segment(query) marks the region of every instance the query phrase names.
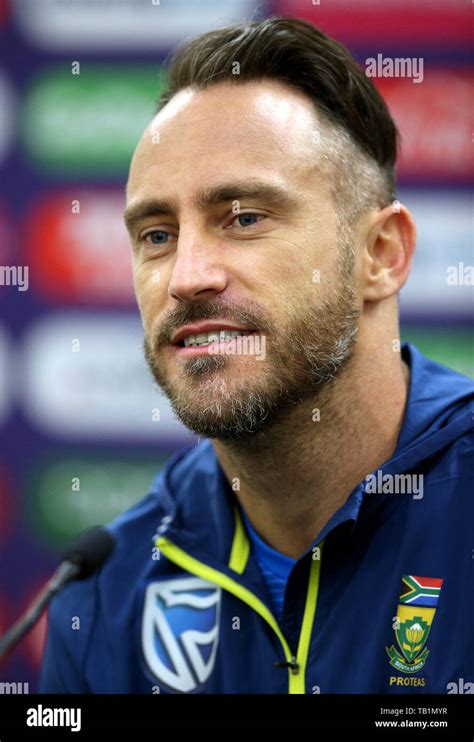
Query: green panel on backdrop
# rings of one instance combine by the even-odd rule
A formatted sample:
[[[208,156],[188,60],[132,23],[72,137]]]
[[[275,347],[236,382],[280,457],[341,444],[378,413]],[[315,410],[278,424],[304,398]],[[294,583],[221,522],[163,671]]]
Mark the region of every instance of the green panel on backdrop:
[[[474,336],[472,330],[457,328],[437,328],[418,326],[401,327],[401,336],[403,341],[409,341],[414,343],[420,351],[430,358],[474,379]]]
[[[43,169],[67,175],[122,176],[127,173],[133,151],[145,127],[152,119],[159,95],[166,85],[167,73],[157,66],[117,65],[82,64],[78,75],[63,65],[52,67],[38,77],[27,91],[22,114],[22,139],[26,155]]]
[[[26,488],[25,514],[28,525],[35,538],[52,550],[59,548],[90,526],[106,524],[122,512],[131,507],[150,491],[151,482],[163,466],[165,458],[114,458],[87,456],[76,456],[42,461],[31,470]]]

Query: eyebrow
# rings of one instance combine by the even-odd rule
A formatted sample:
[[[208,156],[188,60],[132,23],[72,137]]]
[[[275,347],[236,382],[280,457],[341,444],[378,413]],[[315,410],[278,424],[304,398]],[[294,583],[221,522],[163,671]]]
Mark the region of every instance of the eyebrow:
[[[296,195],[281,187],[266,182],[253,181],[230,183],[200,190],[194,200],[194,205],[201,210],[229,201],[253,198],[260,202],[285,208],[294,208],[298,202]],[[177,202],[170,200],[155,199],[141,201],[126,208],[124,214],[124,220],[128,230],[132,232],[139,222],[149,217],[174,214],[178,211]]]

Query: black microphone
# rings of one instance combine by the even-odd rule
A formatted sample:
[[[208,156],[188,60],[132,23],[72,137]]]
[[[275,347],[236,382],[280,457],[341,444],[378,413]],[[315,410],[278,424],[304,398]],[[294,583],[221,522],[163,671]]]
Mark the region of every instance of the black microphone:
[[[74,579],[82,580],[88,577],[101,567],[112,551],[115,545],[115,540],[111,533],[102,527],[93,527],[83,532],[64,552],[59,566],[39,595],[26,611],[0,640],[0,663],[22,638],[36,623],[54,595],[70,581]]]

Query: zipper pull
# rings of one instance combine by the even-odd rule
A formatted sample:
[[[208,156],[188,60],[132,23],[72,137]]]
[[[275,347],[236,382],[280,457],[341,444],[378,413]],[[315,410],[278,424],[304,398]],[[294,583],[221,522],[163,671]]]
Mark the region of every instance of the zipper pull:
[[[293,675],[298,675],[300,668],[299,662],[298,664],[297,659],[294,655],[290,661],[280,662],[275,662],[273,666],[276,668],[290,668]]]

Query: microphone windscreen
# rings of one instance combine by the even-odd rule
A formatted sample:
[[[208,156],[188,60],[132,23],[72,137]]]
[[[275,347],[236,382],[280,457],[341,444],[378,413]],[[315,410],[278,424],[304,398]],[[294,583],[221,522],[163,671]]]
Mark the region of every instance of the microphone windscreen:
[[[67,560],[76,564],[80,567],[80,572],[76,575],[75,579],[85,579],[101,567],[115,546],[115,540],[111,533],[102,527],[96,526],[86,530],[75,540],[67,547],[62,556],[62,561]]]

